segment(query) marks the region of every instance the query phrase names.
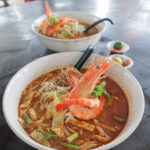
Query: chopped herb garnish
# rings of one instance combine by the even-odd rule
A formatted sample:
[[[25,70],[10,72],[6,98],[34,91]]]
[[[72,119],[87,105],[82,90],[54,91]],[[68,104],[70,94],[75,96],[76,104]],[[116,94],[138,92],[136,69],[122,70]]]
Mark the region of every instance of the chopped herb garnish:
[[[27,124],[31,124],[33,122],[30,118],[27,113],[26,113],[22,115],[22,117],[25,121]]]
[[[113,115],[113,118],[118,121],[121,122],[125,121],[124,120],[123,118],[115,115]]]
[[[57,139],[59,137],[57,135],[50,132],[49,133],[45,133],[47,132],[42,129],[38,130],[43,134],[45,135],[42,140],[45,141],[50,138],[53,138]]]
[[[65,30],[64,37],[67,37],[68,36],[68,32],[66,31]]]
[[[57,18],[52,15],[51,17],[51,19],[52,17],[51,22],[53,26],[57,24],[59,21]]]
[[[79,150],[79,146],[75,145],[62,142],[61,141],[60,145],[70,148],[75,150]]]
[[[49,138],[53,138],[57,139],[58,137],[58,136],[54,134],[49,133],[45,135],[42,140],[45,141],[49,139]]]
[[[98,91],[96,90],[93,91],[92,95],[96,98],[100,97],[104,92],[104,90],[102,89]]]
[[[60,92],[58,86],[57,89],[56,94],[58,98],[60,94]]]
[[[35,29],[39,31],[40,29],[40,27],[39,26],[35,26]]]
[[[103,88],[105,87],[106,83],[104,80],[100,85],[97,85],[92,93],[92,95],[96,98],[98,98],[100,96],[104,93],[104,89]]]
[[[45,135],[48,134],[42,129],[38,130]]]
[[[65,23],[65,25],[71,25],[71,23]]]
[[[99,85],[97,85],[92,93],[92,97],[93,96],[96,98],[100,97],[102,94],[105,94],[107,98],[108,101],[110,98],[110,94],[104,90],[105,85],[106,87],[106,82],[104,81]]]
[[[110,94],[104,90],[104,94],[106,95],[108,101],[109,99],[110,101]]]
[[[101,84],[95,87],[95,90],[99,91],[103,89],[106,85],[106,82],[104,80]]]
[[[96,99],[97,98],[99,97],[97,91],[95,89],[92,93],[92,97],[93,95]]]
[[[68,137],[67,138],[68,143],[70,143],[76,139],[77,137],[78,139],[78,133],[74,133]]]
[[[48,36],[47,32],[46,34],[43,35]]]
[[[49,84],[47,81],[46,82],[42,82],[41,85],[42,86],[48,86]]]

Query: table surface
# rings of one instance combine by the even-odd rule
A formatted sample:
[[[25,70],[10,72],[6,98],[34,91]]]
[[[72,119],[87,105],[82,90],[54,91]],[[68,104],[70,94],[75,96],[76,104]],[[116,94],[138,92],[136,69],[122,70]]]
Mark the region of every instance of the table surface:
[[[144,93],[145,99],[145,112],[142,120],[140,124],[133,134],[129,138],[119,145],[112,149],[115,150],[150,150],[150,129],[149,131],[150,123],[150,79],[149,81],[150,73],[150,49],[149,51],[150,43],[149,39],[150,35],[150,0],[128,0],[124,1],[120,0],[65,0],[50,0],[49,2],[53,11],[72,10],[88,12],[92,14],[96,15],[100,17],[109,17],[114,21],[115,25],[113,26],[108,23],[107,28],[103,34],[102,38],[96,46],[94,52],[105,56],[107,50],[106,45],[108,41],[113,40],[118,40],[127,41],[130,46],[130,50],[125,54],[132,58],[134,62],[134,66],[130,70],[137,79],[141,85]],[[6,86],[12,76],[22,67],[26,64],[39,57],[54,53],[41,44],[31,30],[31,24],[33,20],[44,13],[44,3],[41,1],[37,1],[33,2],[19,5],[15,5],[0,9],[0,99],[2,103],[2,97]],[[1,103],[0,112],[0,148],[4,150],[34,150],[32,148],[20,140],[9,128],[4,118],[2,110],[2,105]]]

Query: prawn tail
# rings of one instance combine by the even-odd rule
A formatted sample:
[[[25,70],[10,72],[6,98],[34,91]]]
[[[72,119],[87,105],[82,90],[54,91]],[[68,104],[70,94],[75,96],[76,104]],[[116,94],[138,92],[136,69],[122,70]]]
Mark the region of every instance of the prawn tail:
[[[52,14],[50,7],[47,1],[45,1],[45,12],[47,17],[50,17]]]

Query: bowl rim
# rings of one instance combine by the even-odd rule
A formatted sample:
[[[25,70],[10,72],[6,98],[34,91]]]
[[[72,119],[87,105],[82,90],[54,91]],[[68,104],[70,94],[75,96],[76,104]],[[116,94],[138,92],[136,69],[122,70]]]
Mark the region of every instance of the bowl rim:
[[[106,28],[107,24],[104,22],[102,22],[103,26],[104,27],[100,30],[97,31],[99,32],[90,36],[80,38],[72,39],[62,39],[56,38],[45,36],[38,32],[35,28],[35,22],[40,19],[43,18],[43,19],[45,18],[45,14],[43,15],[42,15],[38,17],[34,20],[33,21],[31,25],[31,30],[37,35],[43,38],[50,40],[60,41],[64,42],[68,42],[71,41],[69,42],[76,41],[82,41],[87,39],[91,39],[95,37],[99,36],[99,34],[101,34]],[[54,14],[69,13],[74,13],[78,14],[77,13],[79,14],[88,15],[92,17],[97,19],[97,20],[101,18],[92,14],[79,11],[59,11],[57,12],[53,12]]]
[[[57,53],[53,54],[38,58],[38,59],[32,61],[24,66],[18,71],[15,73],[7,85],[5,89],[3,97],[2,104],[3,113],[7,123],[11,129],[15,134],[18,137],[24,142],[29,145],[37,149],[42,148],[46,150],[56,150],[52,148],[49,148],[40,144],[37,141],[35,145],[31,140],[30,142],[30,137],[26,138],[20,134],[20,132],[12,125],[7,116],[7,114],[5,110],[5,101],[8,90],[14,80],[15,80],[19,73],[25,69],[33,63],[36,63],[34,62],[38,61],[51,57],[55,55],[60,55],[63,53]],[[144,96],[142,89],[139,83],[136,79],[132,74],[131,72],[130,72],[126,69],[118,64],[115,64],[123,70],[126,71],[135,82],[137,85],[139,87],[142,98],[142,109],[140,115],[138,117],[138,121],[137,119],[133,126],[129,128],[131,129],[127,131],[126,134],[122,135],[122,138],[118,138],[118,140],[117,142],[113,140],[113,141],[107,144],[93,149],[94,150],[98,150],[99,148],[104,149],[108,149],[112,148],[126,140],[135,130],[138,126],[142,119],[144,112],[145,105]],[[78,53],[82,54],[84,52],[62,52],[67,54],[70,53],[73,55],[74,53]],[[98,54],[91,54],[94,55],[100,55]]]

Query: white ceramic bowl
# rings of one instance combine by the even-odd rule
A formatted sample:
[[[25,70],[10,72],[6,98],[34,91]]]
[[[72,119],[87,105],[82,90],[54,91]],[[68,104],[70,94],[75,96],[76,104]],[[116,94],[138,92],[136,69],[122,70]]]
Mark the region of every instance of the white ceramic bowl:
[[[78,61],[82,54],[81,52],[65,52],[63,53],[59,53],[43,57],[36,60],[30,63],[17,72],[13,77],[8,84],[3,97],[3,110],[5,118],[8,124],[12,130],[18,137],[31,146],[38,149],[43,150],[52,150],[52,148],[49,148],[42,145],[36,142],[29,137],[20,125],[17,120],[18,118],[18,105],[21,94],[21,93],[26,86],[33,80],[37,77],[44,73],[46,73],[53,69],[61,66],[65,66],[68,64],[74,64]],[[117,64],[114,63],[107,71],[106,73],[110,76],[118,83],[125,93],[127,97],[129,106],[129,115],[126,126],[125,127],[118,137],[111,142],[107,144],[95,149],[96,150],[107,150],[119,144],[129,137],[137,127],[141,120],[143,115],[144,109],[144,98],[142,90],[138,82],[132,74],[127,70],[121,66]],[[88,60],[84,66],[84,67],[88,67],[90,66],[97,61],[100,57],[101,56],[93,54]]]
[[[114,55],[110,55],[109,58],[111,60],[115,57],[120,58],[129,59],[131,63],[124,68],[128,69],[131,68],[133,65],[133,60],[129,57],[124,55],[116,54],[112,54]]]
[[[113,49],[115,43],[117,42],[121,42],[123,44],[121,45],[125,45],[124,46],[120,52],[119,51],[118,49],[118,54],[121,53],[127,52],[130,48],[128,44],[122,41],[117,40],[115,41],[111,41],[107,43],[107,48],[112,51],[113,51],[114,47]]]
[[[105,22],[102,23],[96,26],[99,31],[97,34],[87,37],[76,39],[58,39],[45,36],[39,33],[35,28],[36,26],[40,26],[40,25],[45,17],[45,15],[38,18],[34,21],[33,21],[32,25],[32,29],[33,31],[37,36],[43,45],[45,45],[48,49],[59,52],[70,51],[82,51],[87,49],[89,45],[93,46],[94,45],[98,42],[101,37],[102,33],[104,30],[106,26]],[[72,11],[68,12],[61,12],[53,13],[57,16],[69,16],[73,18],[77,19],[80,21],[90,24],[96,21],[100,18],[87,13]]]

